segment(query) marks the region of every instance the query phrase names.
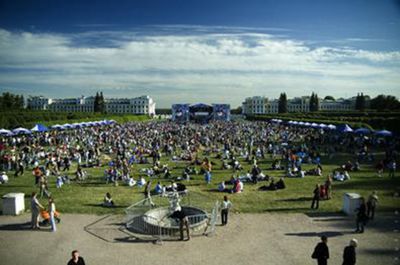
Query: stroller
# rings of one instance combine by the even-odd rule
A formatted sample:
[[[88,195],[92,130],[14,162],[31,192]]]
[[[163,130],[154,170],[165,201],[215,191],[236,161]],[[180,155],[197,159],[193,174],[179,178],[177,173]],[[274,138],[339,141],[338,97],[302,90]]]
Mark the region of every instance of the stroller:
[[[41,217],[43,218],[42,225],[46,226],[50,225],[50,216],[49,212],[45,210],[41,210],[40,213]],[[56,223],[60,223],[61,221],[60,217],[60,213],[56,211],[55,212],[54,216]]]

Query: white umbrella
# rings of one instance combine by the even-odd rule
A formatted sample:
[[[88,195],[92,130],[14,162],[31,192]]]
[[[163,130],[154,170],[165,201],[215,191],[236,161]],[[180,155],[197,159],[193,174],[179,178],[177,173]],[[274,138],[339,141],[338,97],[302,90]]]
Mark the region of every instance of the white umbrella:
[[[20,127],[15,129],[12,131],[14,134],[30,134],[31,132],[31,131],[25,128]]]
[[[0,129],[0,135],[5,135],[9,136],[12,135],[12,132],[9,130],[4,129]]]

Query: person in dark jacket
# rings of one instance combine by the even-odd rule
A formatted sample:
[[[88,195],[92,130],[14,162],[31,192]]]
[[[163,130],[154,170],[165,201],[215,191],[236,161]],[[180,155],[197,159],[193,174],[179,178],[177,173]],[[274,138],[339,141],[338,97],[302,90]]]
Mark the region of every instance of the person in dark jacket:
[[[71,256],[72,254],[72,257],[68,263],[68,265],[85,265],[85,261],[84,260],[80,255],[78,250],[73,250]]]
[[[317,259],[318,265],[327,265],[327,261],[329,258],[329,250],[327,245],[327,241],[328,241],[326,236],[321,236],[321,242],[317,244],[312,255],[313,260],[314,259]]]
[[[367,214],[367,207],[365,201],[365,200],[362,196],[360,199],[360,205],[358,209],[355,211],[357,211],[356,224],[356,229],[355,233],[363,233],[364,231],[364,226],[365,226],[368,219]]]
[[[320,192],[320,187],[317,183],[316,187],[313,192],[313,198],[311,206],[311,209],[314,209],[314,205],[315,205],[315,209],[318,209],[319,208]]]
[[[350,242],[349,246],[347,246],[344,248],[343,257],[343,261],[342,265],[355,265],[356,263],[356,255],[355,248],[357,247],[358,243],[359,242],[355,239],[352,239]]]

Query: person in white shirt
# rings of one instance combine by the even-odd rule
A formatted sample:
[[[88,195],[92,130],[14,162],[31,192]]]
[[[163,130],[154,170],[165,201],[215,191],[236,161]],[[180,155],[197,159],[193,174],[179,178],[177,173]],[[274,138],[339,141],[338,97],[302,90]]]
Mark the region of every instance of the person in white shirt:
[[[49,198],[48,213],[49,211],[50,217],[50,221],[52,232],[56,232],[56,228],[55,217],[56,207],[53,198]]]
[[[222,226],[227,225],[228,219],[228,215],[230,208],[231,210],[232,205],[233,204],[229,201],[227,196],[224,196],[224,199],[222,203],[221,210],[221,214]]]
[[[9,179],[7,175],[6,176],[6,172],[2,172],[0,176],[0,184],[4,184],[8,182]]]

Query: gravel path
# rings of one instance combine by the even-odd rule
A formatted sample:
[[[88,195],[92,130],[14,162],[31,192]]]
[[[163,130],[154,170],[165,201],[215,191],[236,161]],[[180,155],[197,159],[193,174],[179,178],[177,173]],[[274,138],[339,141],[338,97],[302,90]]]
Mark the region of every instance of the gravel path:
[[[79,249],[88,264],[177,264],[239,264],[298,265],[317,264],[310,257],[314,247],[319,241],[318,236],[324,233],[329,236],[329,245],[331,256],[329,264],[341,264],[341,256],[344,247],[353,236],[359,240],[358,263],[362,265],[400,264],[395,258],[400,253],[394,249],[400,246],[398,233],[393,231],[398,225],[394,216],[381,216],[367,227],[366,234],[353,234],[354,220],[343,216],[308,216],[304,214],[231,214],[228,226],[218,226],[216,234],[211,237],[201,236],[193,237],[189,242],[170,241],[157,244],[137,240],[123,231],[123,216],[105,216],[64,214],[55,234],[45,228],[39,231],[30,231],[27,222],[31,217],[26,214],[17,217],[0,216],[0,264],[66,264],[72,249]]]

